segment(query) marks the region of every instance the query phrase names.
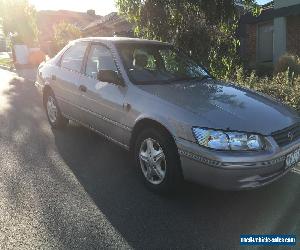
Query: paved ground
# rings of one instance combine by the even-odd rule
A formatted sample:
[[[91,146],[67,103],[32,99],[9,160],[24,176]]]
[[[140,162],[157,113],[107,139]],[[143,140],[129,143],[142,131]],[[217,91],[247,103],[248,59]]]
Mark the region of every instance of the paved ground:
[[[51,130],[41,105],[41,99],[33,85],[6,71],[0,70],[0,249],[86,249],[107,248],[120,249],[135,248],[156,249],[167,248],[190,249],[239,249],[239,237],[241,233],[293,233],[300,237],[300,169],[290,173],[282,180],[259,190],[242,192],[222,192],[191,184],[184,185],[181,192],[172,198],[161,197],[148,192],[140,182],[126,152],[97,135],[79,126],[73,124],[63,131]]]
[[[17,73],[18,77],[19,76],[29,81],[34,81],[36,77],[37,69],[37,67],[25,66],[20,68],[19,68],[14,71]],[[9,59],[11,56],[11,52],[0,52],[0,59]],[[4,69],[6,69],[5,67]]]
[[[23,68],[19,68],[15,70],[16,74],[21,77],[25,79],[29,82],[33,82],[35,81],[37,72],[37,68],[35,67],[30,67],[26,68],[27,67]]]
[[[0,52],[0,60],[2,58],[9,59],[10,58],[10,54],[7,52]]]

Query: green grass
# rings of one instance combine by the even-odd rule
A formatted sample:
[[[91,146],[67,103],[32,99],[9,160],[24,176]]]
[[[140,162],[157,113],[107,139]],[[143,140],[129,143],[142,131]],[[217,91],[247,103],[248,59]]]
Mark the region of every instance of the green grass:
[[[9,68],[13,66],[12,60],[9,58],[0,58],[0,66],[2,66],[9,67]]]

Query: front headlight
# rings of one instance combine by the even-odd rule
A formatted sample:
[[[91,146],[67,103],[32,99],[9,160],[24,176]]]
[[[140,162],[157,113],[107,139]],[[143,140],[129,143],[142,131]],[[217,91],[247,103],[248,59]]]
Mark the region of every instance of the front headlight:
[[[192,130],[195,137],[199,145],[209,148],[220,150],[246,151],[260,150],[264,149],[263,137],[255,134],[227,131],[214,130],[210,129],[194,127]]]

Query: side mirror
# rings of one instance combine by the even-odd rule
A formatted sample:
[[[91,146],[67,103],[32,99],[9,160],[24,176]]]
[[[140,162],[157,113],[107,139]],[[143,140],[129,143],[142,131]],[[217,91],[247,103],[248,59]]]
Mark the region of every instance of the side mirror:
[[[111,83],[123,86],[124,85],[123,81],[120,77],[118,73],[112,70],[99,70],[98,75],[97,73],[97,78],[99,81]]]

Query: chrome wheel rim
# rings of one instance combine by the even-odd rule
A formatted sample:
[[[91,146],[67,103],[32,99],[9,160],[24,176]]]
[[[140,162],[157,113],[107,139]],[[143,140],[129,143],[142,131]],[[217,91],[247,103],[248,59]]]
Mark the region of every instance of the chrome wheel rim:
[[[158,142],[150,138],[148,138],[143,141],[140,148],[139,155],[140,165],[143,173],[147,181],[155,185],[162,183],[165,178],[167,169],[166,160],[166,158],[162,148]]]
[[[52,122],[50,123],[55,123],[57,119],[57,113],[58,113],[56,104],[54,98],[51,96],[49,96],[47,102],[47,111],[49,119]]]

